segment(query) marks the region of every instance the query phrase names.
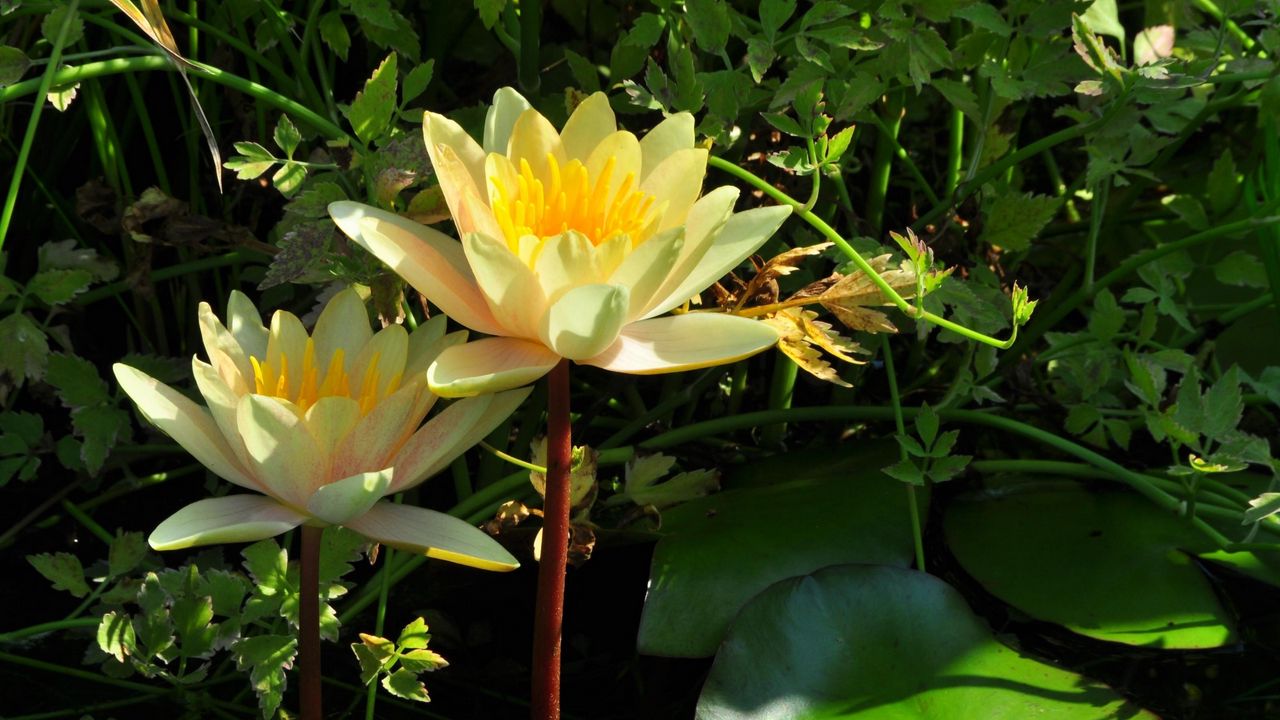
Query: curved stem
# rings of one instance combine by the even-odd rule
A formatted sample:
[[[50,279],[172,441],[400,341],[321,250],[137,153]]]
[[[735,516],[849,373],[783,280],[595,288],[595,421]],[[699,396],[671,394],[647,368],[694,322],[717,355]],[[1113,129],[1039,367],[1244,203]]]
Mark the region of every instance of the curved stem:
[[[534,645],[532,691],[532,717],[536,720],[557,720],[560,716],[560,669],[564,590],[569,538],[570,493],[569,480],[572,451],[570,415],[569,361],[562,359],[548,376],[548,426],[547,459],[548,466],[534,627]]]
[[[319,622],[319,558],[323,528],[304,525],[301,529],[301,538],[299,608],[299,686],[301,713],[301,720],[322,720],[322,711]]]
[[[887,335],[881,335],[882,348],[881,353],[884,361],[895,425],[898,435],[905,436],[906,432],[902,408],[891,347]],[[921,573],[926,571],[921,524],[917,499],[914,484],[905,483],[917,568]],[[909,460],[904,446],[899,445],[900,460],[904,461]]]

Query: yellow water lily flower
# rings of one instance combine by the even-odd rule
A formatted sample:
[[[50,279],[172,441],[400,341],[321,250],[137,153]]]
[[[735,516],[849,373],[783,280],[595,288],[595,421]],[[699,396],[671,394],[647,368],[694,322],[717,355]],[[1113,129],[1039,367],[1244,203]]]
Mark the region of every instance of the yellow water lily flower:
[[[193,357],[193,373],[207,408],[131,366],[115,364],[115,376],[143,415],[218,476],[256,494],[237,494],[197,501],[164,520],[148,538],[153,549],[168,550],[215,543],[257,541],[303,525],[342,525],[383,544],[482,569],[511,570],[519,563],[488,535],[459,519],[436,511],[383,501],[383,497],[417,485],[446,466],[500,424],[527,397],[527,389],[470,398],[453,403],[422,425],[437,396],[428,390],[425,371],[443,350],[465,341],[465,331],[446,335],[443,315],[410,332],[395,324],[373,334],[361,297],[348,288],[329,300],[310,335],[295,314],[277,310],[268,329],[247,296],[233,291],[228,304],[229,324],[223,325],[206,302],[199,306],[199,322],[209,363]]]
[[[434,112],[424,115],[424,133],[430,158],[462,241],[373,207],[345,201],[330,205],[330,214],[345,233],[392,268],[457,322],[493,337],[446,349],[428,370],[430,389],[444,396],[464,396],[521,386],[543,376],[563,358],[623,373],[652,374],[713,366],[746,357],[776,344],[778,335],[766,324],[724,314],[699,312],[660,317],[705,289],[758,249],[791,213],[787,206],[732,212],[739,190],[722,186],[700,197],[708,151],[694,145],[694,119],[687,113],[671,115],[641,139],[618,127],[606,95],[597,92],[581,102],[560,133],[518,93],[505,87],[497,92],[486,119],[483,144],[476,142],[458,124]]]

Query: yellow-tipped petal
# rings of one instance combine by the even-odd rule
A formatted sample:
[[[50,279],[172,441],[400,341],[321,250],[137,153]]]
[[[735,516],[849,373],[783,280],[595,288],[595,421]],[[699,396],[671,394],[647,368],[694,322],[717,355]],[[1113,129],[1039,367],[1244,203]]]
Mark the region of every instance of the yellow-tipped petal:
[[[389,467],[379,471],[359,473],[320,487],[316,490],[307,503],[307,509],[313,516],[331,524],[342,525],[368,512],[378,500],[382,498],[390,484],[395,469]]]
[[[504,329],[500,332],[491,334],[508,335],[530,338],[537,337],[537,325],[546,307],[545,296],[534,273],[514,255],[503,241],[474,232],[463,239],[463,247],[479,287],[494,316]]]
[[[121,387],[137,405],[142,415],[163,432],[171,437],[198,461],[217,475],[237,485],[254,490],[262,490],[261,486],[241,464],[209,412],[170,387],[131,367],[116,363],[112,369]]]
[[[693,116],[686,112],[672,115],[661,122],[640,140],[642,155],[642,169],[641,180],[645,179],[664,161],[676,151],[693,147],[695,140],[695,124]]]
[[[364,303],[354,289],[348,288],[341,291],[329,300],[316,322],[312,337],[314,341],[316,362],[325,367],[336,351],[341,349],[348,364],[371,339],[373,335]]]
[[[735,316],[709,313],[689,313],[631,323],[625,328],[615,344],[599,355],[579,362],[616,372],[635,374],[656,374],[704,368],[732,362],[751,356],[776,344],[778,337],[773,328],[763,322]]]
[[[290,530],[306,521],[308,517],[284,506],[272,499],[261,495],[233,495],[201,500],[183,508],[162,522],[151,534],[148,541],[152,548],[160,551],[184,549],[195,546],[225,543],[251,542],[276,536]]]
[[[628,320],[638,318],[647,307],[654,296],[669,278],[681,253],[684,242],[684,227],[675,227],[647,240],[628,255],[609,278],[609,283],[629,288],[630,294],[630,305],[627,315]]]
[[[512,129],[506,155],[518,169],[523,161],[528,162],[537,178],[546,180],[551,176],[547,156],[553,156],[562,167],[567,161],[560,136],[550,122],[535,109],[529,109],[520,114]]]
[[[659,231],[684,224],[691,208],[699,197],[704,179],[708,154],[704,148],[688,148],[673,152],[641,182],[640,190],[654,196],[658,204],[666,203],[666,209],[657,227]]]
[[[290,397],[296,397],[303,379],[302,368],[309,336],[305,328],[297,317],[290,312],[279,310],[274,313],[271,322],[266,361],[274,372],[274,379],[269,381],[274,387],[259,389],[258,392]]]
[[[401,276],[451,318],[472,329],[489,334],[501,334],[502,328],[494,318],[478,288],[460,243],[442,233],[387,212],[354,202],[342,201],[329,205],[330,214],[342,231]]]
[[[568,291],[550,307],[542,325],[542,338],[545,344],[562,357],[577,360],[595,356],[611,345],[626,322],[630,307],[629,290],[622,286],[607,284],[581,285]]]
[[[694,267],[682,278],[681,282],[650,310],[645,313],[645,317],[653,317],[681,304],[708,287],[726,274],[763,245],[791,213],[790,206],[774,206],[754,209],[735,214],[727,221]]]
[[[618,131],[603,138],[591,153],[585,164],[593,180],[601,176],[606,165],[612,160],[613,164],[609,179],[608,198],[612,199],[630,175],[629,188],[634,189],[641,183],[641,152],[639,141],[632,133],[625,131]]]
[[[495,92],[492,103],[487,111],[484,131],[483,148],[486,153],[506,153],[512,130],[517,120],[531,105],[523,96],[511,87],[502,87]]]
[[[429,557],[485,570],[508,571],[516,569],[519,565],[518,561],[487,534],[459,519],[439,512],[406,505],[396,505],[385,501],[375,504],[369,512],[346,523],[347,527],[371,539],[391,547],[425,555]]]
[[[599,91],[590,95],[577,106],[560,133],[566,157],[571,160],[576,159],[585,162],[595,148],[607,137],[616,132],[617,128],[615,115],[605,94]]]
[[[381,330],[367,342],[353,361],[348,364],[351,392],[356,393],[372,393],[366,398],[356,397],[358,402],[376,401],[395,391],[400,387],[408,354],[409,334],[402,325],[391,324]]]
[[[265,356],[268,337],[268,332],[256,307],[246,295],[238,290],[233,290],[230,294],[227,314],[228,318],[227,327],[245,354],[260,357]]]
[[[670,298],[682,286],[715,241],[718,233],[732,215],[732,209],[739,195],[738,188],[723,186],[711,191],[698,200],[690,211],[685,226],[685,240],[673,269],[659,290],[652,295],[640,317],[647,318],[661,314],[684,302],[688,298],[680,298],[669,305],[659,306]]]
[[[464,397],[515,388],[531,383],[544,375],[562,359],[541,343],[508,337],[498,337],[479,340],[448,348],[437,359],[428,370],[428,380],[431,391],[443,397]]]
[[[314,490],[325,479],[327,448],[321,448],[306,428],[294,405],[278,398],[252,394],[241,399],[237,408],[237,426],[248,453],[256,466],[255,475],[261,480],[263,492],[293,507],[303,507]]]
[[[455,122],[442,115],[429,112],[423,115],[424,141],[432,164],[443,187],[447,180],[440,175],[441,147],[447,147],[458,164],[455,168],[464,171],[466,175],[450,175],[448,181],[454,184],[454,188],[445,188],[446,197],[451,189],[456,189],[456,183],[465,180],[474,188],[483,187],[484,182],[483,169],[485,152],[480,145]]]

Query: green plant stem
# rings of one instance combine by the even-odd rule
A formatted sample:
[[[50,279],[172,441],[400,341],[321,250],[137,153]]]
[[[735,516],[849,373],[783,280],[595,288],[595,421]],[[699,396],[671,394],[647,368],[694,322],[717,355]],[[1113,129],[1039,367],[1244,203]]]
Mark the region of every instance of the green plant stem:
[[[67,499],[63,499],[60,504],[66,512],[94,535],[108,545],[112,544],[115,537],[76,505]]]
[[[660,435],[640,444],[640,448],[654,450],[677,446],[696,439],[725,432],[780,422],[823,422],[841,420],[888,420],[893,418],[893,407],[837,406],[833,407],[810,407],[755,412],[692,424]],[[978,411],[945,409],[937,412],[946,421],[984,425],[1027,438],[1048,446],[1107,471],[1114,477],[1165,510],[1172,512],[1181,512],[1181,501],[1156,487],[1142,475],[1130,470],[1094,451],[1041,429],[1013,419]],[[1200,531],[1221,547],[1230,549],[1234,544],[1217,530],[1198,518],[1193,517],[1188,520]],[[912,417],[919,411],[914,408],[902,408],[903,414]]]
[[[515,457],[494,447],[486,442],[482,441],[478,443],[478,445],[495,456],[511,464],[531,471],[546,474],[547,468]]]
[[[769,390],[768,407],[772,410],[788,409],[791,405],[794,388],[798,375],[798,365],[786,356],[779,354],[775,359]],[[778,446],[784,441],[787,429],[785,422],[762,427],[761,432],[761,443],[767,446]]]
[[[884,361],[895,425],[898,435],[906,437],[906,432],[892,352],[887,336],[881,335],[881,354]],[[914,484],[905,484],[914,545],[917,569],[922,572],[926,571],[921,524],[917,499]],[[909,460],[905,448],[899,444],[899,454],[902,461]]]
[[[1086,292],[1091,292],[1094,284],[1098,241],[1104,221],[1108,197],[1112,180],[1108,177],[1101,181],[1100,187],[1095,188],[1091,206],[1090,227],[1086,242],[1084,278],[1084,288]]]
[[[379,585],[378,602],[375,619],[375,635],[383,638],[385,630],[386,611],[390,587],[390,573],[383,573]],[[366,720],[375,720],[375,711],[378,694],[377,692],[378,684],[370,681],[366,691],[366,699],[365,716]],[[383,552],[383,562],[385,567],[391,564],[395,557],[395,552],[392,548],[384,547]],[[397,494],[394,502],[399,503],[402,499],[402,495]]]
[[[0,250],[2,250],[9,230],[25,170],[34,142],[40,119],[45,106],[45,99],[49,91],[54,85],[54,78],[59,75],[58,66],[72,22],[77,16],[78,0],[70,0],[53,43],[48,64],[38,81],[37,98],[30,115],[17,158],[11,170],[11,177],[3,208],[0,212]],[[0,105],[5,101],[0,95]]]
[[[620,446],[638,432],[656,421],[667,416],[680,407],[698,398],[719,376],[718,368],[712,368],[705,371],[692,382],[682,385],[677,391],[665,396],[662,401],[644,414],[633,419],[596,447],[599,451]]]
[[[536,720],[557,720],[560,716],[560,670],[565,578],[568,554],[570,511],[570,475],[572,456],[570,407],[569,360],[562,359],[548,375],[548,423],[546,483],[534,627],[532,678],[532,717]]]
[[[301,720],[319,720],[323,719],[321,684],[319,617],[319,565],[323,528],[303,525],[301,531],[300,574],[298,630],[299,634],[299,652],[298,656]]]
[[[62,620],[43,623],[22,628],[0,634],[0,644],[5,644],[33,636],[70,629],[96,627],[101,623],[100,618],[71,618]]]
[[[959,184],[963,168],[964,124],[964,115],[960,110],[953,107],[949,112],[948,158],[945,190],[948,196],[953,196]],[[937,198],[930,201],[936,206],[941,203]]]
[[[924,174],[914,162],[905,148],[898,141],[900,122],[895,126],[888,125],[874,113],[871,117],[873,122],[882,135],[878,137],[888,143],[893,154],[903,163],[931,204],[935,205],[939,203],[940,199],[929,184]],[[951,168],[949,164],[948,173]]]
[[[521,88],[528,93],[535,93],[539,90],[541,74],[540,59],[540,44],[542,24],[542,0],[523,0],[519,4],[519,41],[518,72]]]
[[[168,690],[162,688],[110,677],[97,672],[91,672],[12,654],[0,651],[0,661],[16,665],[58,674],[65,676],[111,686],[137,693],[142,693],[148,695],[161,695],[168,694]]]
[[[874,237],[878,237],[883,231],[884,209],[892,168],[896,138],[901,125],[903,107],[902,92],[888,93],[885,103],[884,114],[888,117],[887,121],[876,117],[876,123],[881,132],[877,138],[868,194],[866,216]]]
[[[802,204],[749,171],[721,158],[709,157],[708,165],[717,168],[746,182],[778,202],[791,206],[795,215],[812,226],[844,253],[867,277],[881,292],[885,299],[911,318],[932,323],[969,339],[1003,349],[1011,347],[1018,339],[1018,328],[1014,328],[1009,339],[1003,341],[972,330],[928,311],[914,306],[893,289],[847,241],[825,221],[810,211],[804,210]]]

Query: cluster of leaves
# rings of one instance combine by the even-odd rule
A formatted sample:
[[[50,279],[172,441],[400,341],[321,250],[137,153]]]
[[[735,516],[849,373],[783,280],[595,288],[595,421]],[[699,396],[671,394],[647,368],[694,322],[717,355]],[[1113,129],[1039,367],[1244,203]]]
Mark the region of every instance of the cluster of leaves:
[[[424,684],[419,678],[422,673],[435,671],[449,665],[442,656],[428,648],[430,637],[425,620],[419,617],[404,627],[396,641],[365,633],[360,634],[361,643],[352,643],[351,647],[361,667],[361,680],[366,686],[382,675],[381,685],[394,696],[413,701],[426,702],[430,700]]]

